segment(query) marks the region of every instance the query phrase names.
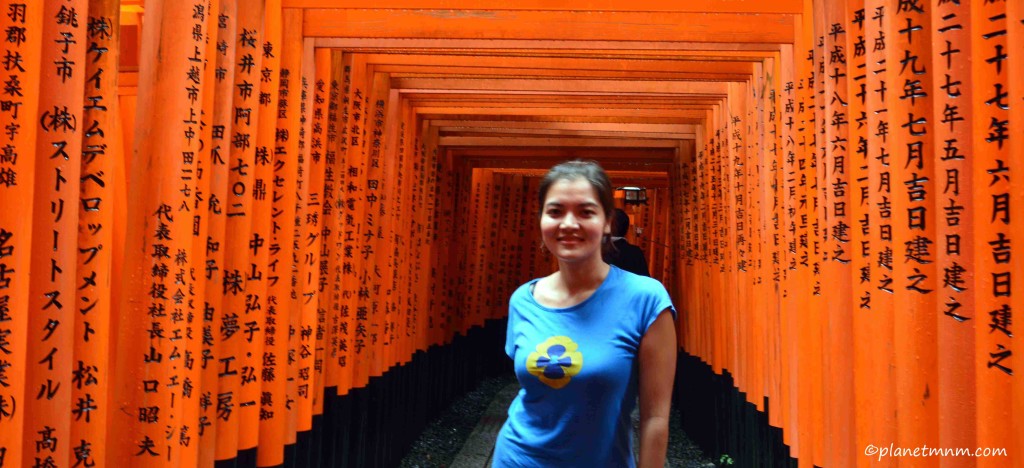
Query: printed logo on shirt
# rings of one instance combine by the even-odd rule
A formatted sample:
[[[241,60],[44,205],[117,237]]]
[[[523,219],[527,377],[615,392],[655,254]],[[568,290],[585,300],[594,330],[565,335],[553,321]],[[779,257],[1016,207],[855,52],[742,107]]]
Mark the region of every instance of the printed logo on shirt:
[[[578,374],[583,364],[583,356],[578,350],[578,345],[566,336],[555,336],[549,338],[536,347],[536,351],[528,355],[526,362],[527,370],[547,385],[555,389],[560,389],[567,385],[572,377]]]

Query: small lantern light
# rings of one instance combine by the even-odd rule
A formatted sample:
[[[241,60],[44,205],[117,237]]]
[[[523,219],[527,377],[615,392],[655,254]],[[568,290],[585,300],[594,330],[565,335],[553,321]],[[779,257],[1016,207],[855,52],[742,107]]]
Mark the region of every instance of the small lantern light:
[[[616,189],[617,195],[620,195],[626,205],[647,205],[647,196],[646,189],[642,187],[627,186],[625,187],[620,187]]]

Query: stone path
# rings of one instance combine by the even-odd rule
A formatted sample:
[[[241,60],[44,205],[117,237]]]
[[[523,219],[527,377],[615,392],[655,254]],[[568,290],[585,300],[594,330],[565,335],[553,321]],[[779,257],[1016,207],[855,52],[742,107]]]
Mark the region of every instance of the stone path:
[[[520,388],[512,376],[484,380],[478,387],[456,402],[425,431],[402,462],[401,466],[407,468],[474,468],[489,467],[496,437],[507,416],[507,408]],[[710,468],[715,466],[686,435],[681,428],[678,412],[673,411],[670,423],[670,437],[666,463],[666,467],[681,468]],[[634,429],[638,423],[638,413],[634,411]]]

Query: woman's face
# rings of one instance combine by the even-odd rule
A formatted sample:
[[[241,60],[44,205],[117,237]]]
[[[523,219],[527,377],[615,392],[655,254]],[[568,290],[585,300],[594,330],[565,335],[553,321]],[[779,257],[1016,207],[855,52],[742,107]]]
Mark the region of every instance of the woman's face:
[[[579,178],[574,180],[561,179],[552,184],[548,191],[542,208],[541,229],[544,243],[550,252],[561,261],[573,263],[590,260],[595,256],[600,260],[603,235],[610,232],[610,222],[600,204],[596,189],[585,179]]]

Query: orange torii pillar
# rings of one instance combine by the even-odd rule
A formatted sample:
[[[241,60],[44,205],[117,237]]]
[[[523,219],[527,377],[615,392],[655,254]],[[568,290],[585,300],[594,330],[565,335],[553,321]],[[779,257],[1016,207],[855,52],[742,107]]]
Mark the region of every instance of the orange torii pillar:
[[[1024,446],[1024,388],[1024,380],[1018,376],[1011,384],[1012,396],[1011,401],[1013,414],[1015,419],[1014,426],[1010,432],[1013,436],[1009,443],[1018,450]],[[1007,41],[1011,44],[1021,44],[1024,40],[1024,6],[1019,2],[1008,2],[1007,7]],[[1009,101],[1019,103],[1024,100],[1024,61],[1019,59],[1010,62],[1008,65]],[[1010,181],[1009,193],[1011,206],[1016,207],[1017,213],[1024,204],[1024,180],[1018,176]],[[1011,140],[1009,146],[1010,158],[1020,164],[1024,159],[1024,141],[1019,137]],[[1009,119],[1016,123],[1024,122],[1024,105],[1011,106]],[[1011,274],[1016,277],[1019,285],[1024,277],[1024,262],[1019,261],[1010,263]],[[1024,233],[1024,217],[1016,216],[1010,220],[1009,232]],[[1019,293],[1021,287],[1017,286],[1018,295],[1010,298],[1011,309],[1019,311],[1024,310],[1024,294]],[[1024,467],[1024,456],[1017,453],[1014,460],[1014,468]]]
[[[214,69],[213,81],[207,83],[208,94],[213,94],[212,100],[207,99],[210,134],[207,144],[209,148],[209,184],[206,204],[205,237],[201,238],[205,262],[200,270],[199,278],[205,283],[201,306],[201,344],[199,356],[201,378],[199,419],[196,435],[199,439],[198,464],[205,467],[212,466],[215,460],[220,417],[217,383],[220,366],[222,326],[221,313],[225,306],[224,269],[226,264],[229,185],[229,168],[233,113],[232,102],[232,89],[234,85],[234,74],[237,0],[219,0],[209,14],[217,17],[216,29],[211,25],[209,30],[216,52],[209,58],[207,66]]]
[[[80,0],[62,6],[52,2],[44,4],[41,28],[19,34],[42,34],[42,44],[55,44],[42,47],[41,68],[38,76],[27,78],[26,84],[39,83],[38,114],[19,126],[37,125],[34,157],[36,178],[32,202],[32,256],[29,268],[19,274],[29,277],[29,306],[27,338],[26,398],[21,402],[25,420],[22,444],[23,461],[69,465],[74,458],[71,428],[73,416],[80,421],[100,408],[96,400],[83,397],[76,410],[72,377],[75,354],[75,322],[81,320],[78,314],[68,314],[80,307],[77,299],[80,280],[77,271],[79,256],[78,228],[81,185],[106,185],[103,174],[82,175],[82,153],[83,135],[88,131],[83,114],[86,73],[86,22],[75,11],[88,12],[88,2]],[[89,252],[98,252],[101,247],[93,244]]]
[[[39,364],[30,362],[28,341],[31,315],[37,311],[34,305],[30,306],[29,283],[33,245],[33,203],[8,203],[0,213],[0,383],[0,458],[13,466],[21,466],[33,459],[23,452],[27,431],[35,428],[36,422],[26,419],[24,408],[39,389],[28,386],[26,376],[30,368]],[[43,4],[29,4],[5,1],[0,8],[20,14],[0,15],[0,28],[15,32],[14,41],[4,41],[0,48],[5,55],[21,57],[20,65],[5,71],[14,85],[0,93],[0,98],[8,109],[0,112],[0,124],[5,130],[0,136],[0,200],[32,200],[35,195],[36,175],[36,140],[38,128],[35,124],[20,125],[22,121],[35,122],[40,102],[38,76],[42,73],[41,52],[43,24]],[[44,186],[52,187],[52,174],[45,172]]]
[[[939,367],[937,379],[939,416],[954,421],[974,421],[977,417],[976,366],[973,359],[964,357],[975,355],[975,332],[970,322],[976,315],[973,281],[974,246],[974,210],[970,209],[973,197],[972,169],[966,158],[966,150],[974,146],[971,121],[973,89],[965,86],[950,90],[947,83],[962,82],[971,74],[970,61],[963,59],[970,54],[971,33],[970,6],[952,3],[934,6],[930,27],[931,57],[930,61],[932,110],[929,120],[933,122],[932,161],[934,175],[932,189],[935,230],[934,246],[936,257],[936,342]],[[938,426],[938,444],[943,447],[977,447],[978,428],[974,423]],[[953,466],[973,466],[972,460],[953,460]]]
[[[114,198],[122,193],[114,188],[126,186],[116,166],[123,157],[121,142],[118,133],[117,77],[119,41],[119,9],[116,0],[89,1],[86,34],[90,43],[86,55],[83,119],[82,166],[78,228],[79,236],[77,275],[79,279],[74,351],[72,400],[76,417],[72,423],[71,436],[75,462],[87,463],[107,459],[108,408],[111,361],[110,347],[111,313],[114,309],[112,290],[113,275],[115,216],[124,216],[123,212],[114,213],[118,208]]]
[[[182,376],[186,367],[200,365],[199,359],[187,360],[181,339],[196,320],[188,314],[186,299],[190,281],[193,219],[191,193],[195,186],[194,155],[198,150],[203,88],[201,66],[204,56],[203,36],[192,35],[194,30],[204,31],[207,23],[193,15],[194,8],[206,5],[197,1],[185,8],[160,1],[147,2],[147,33],[141,50],[142,66],[139,77],[139,116],[130,187],[144,187],[129,200],[123,286],[116,324],[143,323],[148,332],[143,338],[127,333],[118,334],[114,348],[110,406],[120,410],[109,412],[110,422],[107,464],[178,464],[184,451],[197,448],[189,436],[199,429],[182,420],[183,405],[199,405],[199,396],[182,397]]]
[[[972,192],[969,210],[973,212],[973,244],[963,248],[973,249],[973,284],[966,287],[974,287],[974,317],[978,445],[982,447],[1012,447],[1014,430],[1019,431],[1021,422],[1014,421],[1012,401],[1013,374],[1012,305],[1014,287],[1011,256],[1014,238],[1020,240],[1020,234],[1011,230],[1012,208],[1010,172],[1022,161],[1010,155],[1011,131],[1010,108],[1009,89],[1020,84],[1009,81],[1009,65],[1020,59],[1019,47],[1013,47],[1008,37],[1007,3],[972,2],[962,22],[969,22],[970,46],[960,47],[971,52],[971,72],[956,83],[943,81],[946,92],[956,94],[961,88],[970,87],[972,146],[954,143],[969,161]],[[978,459],[978,467],[999,467],[1005,460],[991,457]],[[1019,460],[1023,455],[1010,453]]]

